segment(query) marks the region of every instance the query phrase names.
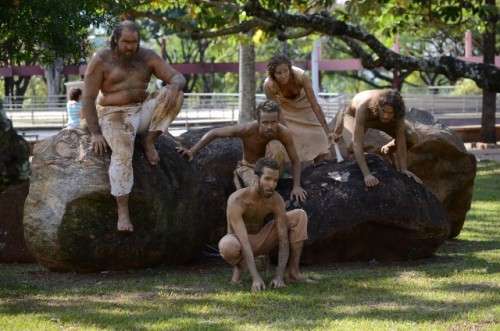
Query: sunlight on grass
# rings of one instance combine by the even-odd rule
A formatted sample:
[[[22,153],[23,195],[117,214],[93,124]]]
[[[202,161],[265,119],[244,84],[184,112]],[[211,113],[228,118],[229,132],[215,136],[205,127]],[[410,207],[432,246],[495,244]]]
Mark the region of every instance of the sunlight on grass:
[[[58,274],[46,270],[35,264],[0,264],[0,330],[9,330],[412,330],[500,330],[500,225],[500,163],[480,161],[475,182],[473,203],[459,237],[443,244],[432,259],[386,264],[374,262],[366,263],[340,263],[327,266],[310,266],[303,269],[306,275],[319,281],[317,285],[293,284],[279,290],[269,290],[262,293],[250,293],[251,279],[246,274],[242,285],[230,285],[231,269],[228,265],[210,267],[206,269],[186,272],[176,268],[163,268],[84,275],[73,273]],[[263,273],[267,285],[272,278],[274,272]]]

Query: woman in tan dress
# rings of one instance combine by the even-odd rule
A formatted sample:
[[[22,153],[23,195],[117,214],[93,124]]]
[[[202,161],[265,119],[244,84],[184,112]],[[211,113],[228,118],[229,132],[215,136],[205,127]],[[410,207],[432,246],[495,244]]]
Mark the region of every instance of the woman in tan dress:
[[[282,54],[276,54],[270,60],[267,66],[268,76],[264,82],[264,91],[267,98],[279,104],[283,115],[280,122],[290,128],[299,157],[302,162],[319,161],[329,156],[329,148],[330,130],[325,118],[324,114],[316,98],[310,82],[303,70],[297,67],[293,66],[289,58]]]

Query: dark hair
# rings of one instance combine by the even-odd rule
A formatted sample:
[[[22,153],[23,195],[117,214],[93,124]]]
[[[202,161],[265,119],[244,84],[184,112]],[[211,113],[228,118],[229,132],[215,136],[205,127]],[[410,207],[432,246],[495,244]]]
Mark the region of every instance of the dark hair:
[[[74,101],[78,101],[78,99],[82,94],[82,90],[79,88],[74,88],[74,87],[69,90],[69,99]]]
[[[394,117],[397,119],[404,117],[405,113],[405,105],[403,99],[401,95],[398,90],[392,89],[385,89],[377,98],[373,98],[370,104],[370,108],[373,114],[377,116],[378,114],[378,110],[382,108],[387,105],[393,108],[395,113]]]
[[[276,160],[268,157],[261,157],[257,162],[255,167],[254,168],[254,174],[260,177],[263,173],[263,169],[267,167],[268,168],[275,170],[280,170],[280,166]]]
[[[120,22],[114,30],[112,35],[110,38],[110,46],[112,50],[116,50],[118,43],[118,41],[122,35],[123,30],[126,30],[136,32],[138,36],[138,40],[140,43],[140,29],[138,25],[132,21],[126,20],[121,22]]]
[[[257,106],[256,111],[256,117],[258,122],[260,122],[260,117],[261,112],[268,113],[278,112],[278,120],[281,115],[281,110],[278,104],[273,101],[269,100],[267,100],[262,102]]]
[[[284,54],[278,53],[274,55],[273,55],[269,61],[267,65],[267,70],[269,77],[271,77],[274,81],[275,79],[275,75],[276,69],[279,65],[286,64],[288,67],[290,71],[290,75],[293,76],[293,73],[291,69],[292,67],[292,63],[290,59]]]

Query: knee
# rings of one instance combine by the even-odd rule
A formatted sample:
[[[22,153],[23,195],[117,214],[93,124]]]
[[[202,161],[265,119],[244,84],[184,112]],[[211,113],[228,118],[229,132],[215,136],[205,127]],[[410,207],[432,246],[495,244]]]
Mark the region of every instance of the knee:
[[[226,235],[220,240],[219,245],[219,250],[221,257],[225,260],[231,265],[236,265],[241,259],[241,245],[238,239],[234,236],[230,235]]]

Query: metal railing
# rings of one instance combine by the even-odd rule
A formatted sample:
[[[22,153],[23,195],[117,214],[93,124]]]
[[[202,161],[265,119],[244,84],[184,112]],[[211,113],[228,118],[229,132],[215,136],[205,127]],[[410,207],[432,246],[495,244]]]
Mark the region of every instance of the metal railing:
[[[193,126],[207,126],[215,124],[229,124],[238,122],[239,112],[239,97],[237,93],[186,93],[184,103],[180,112],[172,126],[183,127],[187,130]],[[62,128],[67,124],[66,96],[26,96],[24,97],[6,97],[4,101],[4,109],[8,118],[13,122],[14,128]],[[482,107],[482,95],[451,96],[433,95],[422,95],[408,94],[403,97],[408,108],[413,107],[430,111],[439,120],[456,119],[477,119],[481,117]],[[319,102],[325,114],[327,121],[331,120],[340,109],[352,99],[353,94],[325,93],[320,93]],[[500,96],[498,96],[496,110],[498,119],[500,117]],[[256,100],[257,104],[265,99],[264,94],[256,94]]]

